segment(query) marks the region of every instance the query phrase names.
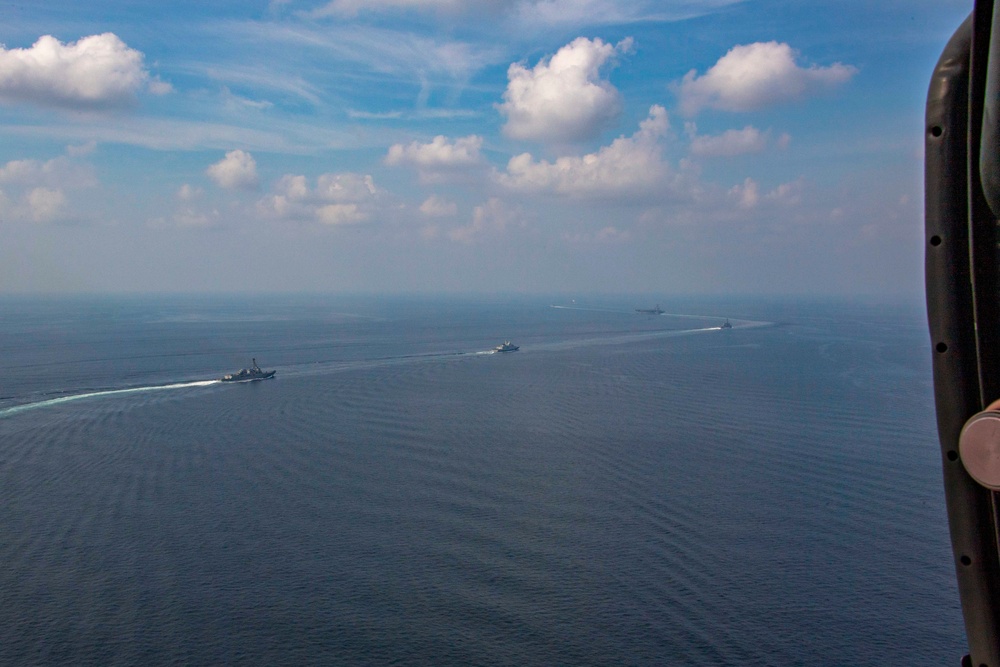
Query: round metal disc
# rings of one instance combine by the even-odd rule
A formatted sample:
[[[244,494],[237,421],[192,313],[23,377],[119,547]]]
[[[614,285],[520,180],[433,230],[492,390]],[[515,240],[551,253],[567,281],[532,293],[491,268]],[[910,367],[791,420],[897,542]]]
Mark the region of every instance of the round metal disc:
[[[971,477],[983,486],[995,491],[1000,491],[1000,412],[986,411],[973,416],[964,426],[959,439],[959,454],[964,467]]]

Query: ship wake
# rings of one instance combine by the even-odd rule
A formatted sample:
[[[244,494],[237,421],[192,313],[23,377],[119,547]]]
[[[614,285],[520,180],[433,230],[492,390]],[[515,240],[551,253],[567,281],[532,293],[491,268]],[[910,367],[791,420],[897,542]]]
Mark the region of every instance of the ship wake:
[[[90,399],[111,396],[118,396],[148,392],[195,387],[203,387],[218,384],[219,380],[199,381],[145,386],[122,389],[103,390],[63,396],[26,403],[0,410],[0,419],[27,411],[50,407],[61,404],[84,399]]]

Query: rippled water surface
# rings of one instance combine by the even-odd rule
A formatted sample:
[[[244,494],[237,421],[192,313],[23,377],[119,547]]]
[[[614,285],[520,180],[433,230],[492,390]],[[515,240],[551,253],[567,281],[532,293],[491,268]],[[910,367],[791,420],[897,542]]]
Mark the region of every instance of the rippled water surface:
[[[313,297],[4,299],[0,310],[0,664],[782,665],[956,665],[965,645],[948,540],[933,415],[927,334],[920,309],[882,304],[674,301],[658,316],[635,313],[639,299],[373,299]],[[278,376],[266,382],[224,385],[214,379],[248,365],[252,356]],[[515,354],[489,354],[505,338],[522,346]]]

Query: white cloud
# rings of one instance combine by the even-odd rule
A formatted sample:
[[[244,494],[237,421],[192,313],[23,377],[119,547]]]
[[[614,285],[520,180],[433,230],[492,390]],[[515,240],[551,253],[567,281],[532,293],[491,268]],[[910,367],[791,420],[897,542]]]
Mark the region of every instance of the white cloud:
[[[95,186],[97,181],[92,168],[88,165],[77,164],[66,157],[58,157],[44,162],[36,160],[16,160],[8,162],[0,167],[0,183],[13,184],[28,187],[44,186],[54,188],[82,188]]]
[[[445,181],[467,181],[472,178],[481,178],[486,172],[486,163],[479,152],[483,142],[482,136],[472,135],[451,141],[444,136],[438,135],[429,143],[412,142],[408,145],[396,144],[390,147],[384,161],[389,166],[411,166],[417,169],[421,181],[425,183],[439,183]]]
[[[828,67],[801,67],[795,63],[796,53],[788,44],[771,41],[735,46],[701,77],[697,76],[695,69],[686,74],[679,86],[681,113],[692,115],[705,108],[736,112],[750,111],[799,99],[811,93],[834,87],[851,79],[857,72],[856,67],[836,63]]]
[[[228,151],[223,159],[207,168],[206,173],[218,186],[228,189],[254,189],[258,186],[259,182],[256,170],[256,162],[250,154],[241,150]]]
[[[307,180],[304,175],[297,175],[287,174],[280,179],[275,187],[275,191],[280,195],[285,196],[293,200],[303,200],[309,197],[309,188]]]
[[[801,179],[792,182],[780,184],[773,190],[765,195],[765,199],[770,202],[787,206],[792,206],[800,204],[802,200],[802,195],[805,188],[805,181]]]
[[[530,153],[526,153],[516,156],[509,161],[506,173],[495,175],[499,183],[514,190],[529,192],[547,192],[584,198],[649,193],[668,187],[667,178],[671,171],[662,158],[662,149],[659,139],[670,129],[667,114],[662,106],[652,106],[648,118],[640,124],[640,129],[630,137],[620,137],[596,152],[579,157],[575,156],[560,157],[553,163],[544,160],[536,162]]]
[[[46,223],[66,220],[71,210],[68,204],[68,192],[96,186],[98,182],[90,165],[77,164],[64,155],[47,161],[30,160],[16,160],[0,165],[0,183],[7,189],[3,194],[4,210],[11,219],[28,220],[40,223]]]
[[[37,222],[51,222],[61,217],[65,209],[66,197],[62,190],[43,187],[31,189],[26,198],[32,219]]]
[[[160,96],[166,95],[174,92],[173,86],[168,82],[163,81],[158,78],[153,78],[148,85],[149,92],[155,95]]]
[[[691,155],[706,157],[726,157],[761,152],[766,148],[768,137],[767,133],[763,133],[753,126],[747,126],[740,130],[728,130],[719,135],[693,135],[691,141]]]
[[[137,93],[150,78],[144,67],[142,53],[129,47],[112,32],[83,38],[77,42],[64,44],[50,35],[40,37],[31,48],[23,49],[7,49],[0,45],[0,100],[11,102],[27,102],[41,105],[69,108],[103,108],[127,106],[133,103]]]
[[[518,207],[512,207],[496,197],[490,199],[484,204],[474,208],[472,224],[451,230],[448,235],[451,240],[464,243],[471,243],[485,235],[494,235],[502,233],[509,227],[523,227],[527,225],[523,211]]]
[[[601,78],[601,68],[619,54],[631,50],[631,39],[627,39],[614,46],[599,39],[590,40],[581,36],[562,48],[548,60],[542,59],[532,70],[519,63],[511,64],[508,70],[508,85],[503,96],[504,102],[498,106],[499,111],[508,118],[503,131],[512,138],[543,141],[549,143],[564,143],[592,138],[620,113],[620,94],[608,81]]]
[[[431,218],[456,216],[457,212],[457,206],[454,202],[448,201],[436,195],[432,195],[423,202],[419,208],[420,212],[425,216]]]
[[[516,20],[519,28],[529,30],[553,26],[620,24],[643,21],[674,21],[698,16],[742,0],[701,0],[695,3],[688,0],[477,0],[473,2],[466,0],[331,0],[310,14],[314,16],[331,16],[352,17],[360,13],[371,13],[406,10],[453,14],[465,12],[481,19],[484,13],[491,12],[498,15],[507,14]]]
[[[353,173],[330,173],[317,176],[315,188],[310,189],[306,176],[289,174],[284,176],[276,183],[272,194],[260,200],[256,206],[262,216],[284,220],[314,221],[329,225],[357,224],[369,220],[376,210],[381,191],[376,187],[372,176]]]
[[[480,149],[484,140],[480,136],[472,135],[449,142],[445,136],[438,135],[429,143],[422,144],[415,141],[406,146],[399,144],[391,146],[385,159],[386,164],[393,166],[409,164],[424,168],[446,168],[472,166],[481,163]]]
[[[673,0],[655,0],[651,2],[640,0],[522,0],[516,3],[515,13],[521,24],[528,28],[538,26],[559,26],[621,24],[644,21],[671,21],[694,17],[711,11],[714,7],[732,4],[733,0],[718,0],[695,3]]]
[[[759,185],[754,179],[747,177],[743,183],[732,187],[728,193],[729,198],[736,203],[739,208],[746,209],[753,209],[764,203],[788,206],[793,206],[801,203],[801,195],[804,185],[803,180],[780,184],[773,190],[762,195],[759,191]]]
[[[204,193],[202,189],[194,187],[189,184],[184,184],[178,189],[177,198],[182,201],[191,201],[199,197]]]
[[[759,201],[758,186],[757,182],[748,176],[743,183],[732,187],[729,192],[729,196],[736,201],[739,208],[750,209],[756,207]]]
[[[420,84],[424,92],[439,83],[464,85],[472,75],[484,67],[497,65],[506,59],[506,49],[500,45],[480,41],[473,43],[429,37],[412,30],[384,28],[360,22],[337,21],[329,25],[277,25],[273,23],[255,22],[230,26],[240,39],[249,39],[289,49],[294,53],[311,52],[316,58],[356,64],[365,71],[379,75],[400,74],[411,77]],[[283,89],[292,84],[302,95],[309,94],[317,104],[330,93],[327,89],[307,84],[302,78],[275,75],[273,66],[226,68],[214,66],[205,73],[226,82],[243,81],[244,87]],[[218,33],[220,39],[229,40],[234,37],[232,30]],[[293,63],[288,63],[288,68],[298,67],[298,55]]]
[[[367,200],[376,195],[377,191],[372,176],[350,173],[342,173],[340,174],[323,174],[317,178],[316,196],[321,200],[337,202]]]
[[[465,4],[464,0],[332,0],[326,4],[312,12],[312,16],[345,16],[352,17],[363,11],[369,12],[389,9],[438,10],[452,11],[462,9]]]
[[[344,225],[361,223],[368,219],[368,215],[361,210],[357,204],[330,204],[319,208],[316,212],[316,216],[317,220],[325,224],[332,225]]]

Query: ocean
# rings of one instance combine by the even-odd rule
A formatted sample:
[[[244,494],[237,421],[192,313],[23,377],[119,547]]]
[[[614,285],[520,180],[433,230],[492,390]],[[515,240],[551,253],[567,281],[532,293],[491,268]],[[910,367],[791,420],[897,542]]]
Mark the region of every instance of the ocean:
[[[654,305],[649,298],[268,296],[2,297],[0,309],[0,665],[636,665],[913,666],[956,664],[966,648],[947,530],[933,407],[929,342],[923,309],[914,304],[787,300],[661,299],[662,316],[634,312]],[[253,357],[276,378],[252,383],[218,383],[217,378],[249,365]],[[506,338],[520,346],[518,353],[490,353]]]

